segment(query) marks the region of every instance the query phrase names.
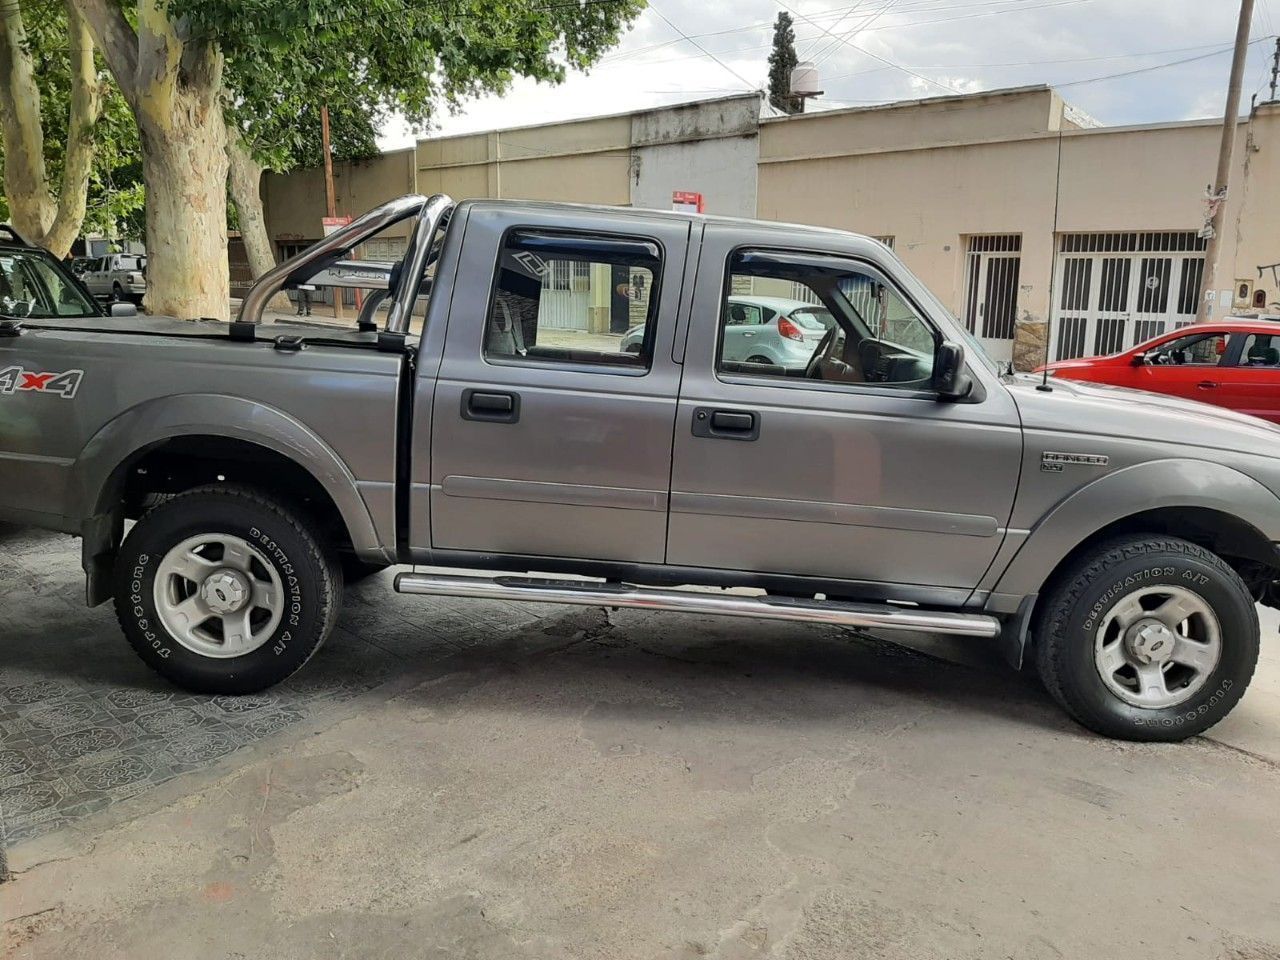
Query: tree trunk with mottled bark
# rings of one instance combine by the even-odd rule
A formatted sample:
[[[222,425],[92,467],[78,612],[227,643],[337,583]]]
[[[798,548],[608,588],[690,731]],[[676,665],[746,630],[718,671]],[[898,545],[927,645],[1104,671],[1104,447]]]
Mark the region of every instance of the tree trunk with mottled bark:
[[[252,276],[256,280],[276,266],[276,260],[265,220],[265,212],[261,194],[261,183],[264,167],[255,160],[250,150],[233,128],[228,130],[229,177],[228,182],[230,195],[236,207],[241,235]],[[269,303],[269,309],[286,313],[293,308],[285,293],[279,293]]]
[[[51,193],[45,164],[41,96],[35,80],[35,70],[19,3],[0,3],[0,124],[5,144],[4,188],[14,226],[28,241],[43,245],[59,258],[65,257],[82,229],[94,152],[94,129],[100,109],[100,93],[97,81],[92,38],[74,3],[67,0],[71,77],[68,135],[62,183],[56,197]]]
[[[227,135],[221,101],[222,55],[213,43],[191,36],[187,23],[169,19],[166,0],[138,0],[136,28],[125,18],[116,0],[72,0],[84,16],[138,124],[143,156],[143,177],[147,192],[148,289],[146,303],[147,311],[185,318],[228,319],[230,289],[226,231]]]

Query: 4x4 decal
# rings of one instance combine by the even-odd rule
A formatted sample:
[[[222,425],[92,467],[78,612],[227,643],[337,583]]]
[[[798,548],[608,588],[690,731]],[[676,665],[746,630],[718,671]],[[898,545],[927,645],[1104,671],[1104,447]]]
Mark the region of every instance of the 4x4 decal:
[[[27,371],[17,365],[0,369],[0,396],[7,396],[20,392],[31,392],[49,394],[71,400],[76,395],[84,375],[84,370],[72,370],[60,373]]]

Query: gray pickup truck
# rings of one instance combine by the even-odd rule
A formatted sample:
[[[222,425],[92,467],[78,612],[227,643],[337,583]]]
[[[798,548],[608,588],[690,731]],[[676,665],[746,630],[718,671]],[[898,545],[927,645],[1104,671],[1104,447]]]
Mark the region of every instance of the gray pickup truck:
[[[1218,722],[1245,693],[1259,653],[1258,601],[1275,604],[1280,562],[1280,431],[1252,418],[1155,396],[1005,375],[888,248],[863,236],[815,228],[626,209],[409,196],[383,205],[261,278],[234,323],[108,316],[90,302],[83,310],[38,284],[0,309],[0,519],[79,535],[90,605],[113,599],[123,631],[143,660],[174,683],[195,691],[242,695],[282,681],[308,661],[335,625],[345,576],[413,563],[394,580],[399,593],[648,608],[963,635],[997,642],[1015,667],[1032,660],[1050,693],[1085,727],[1128,740],[1181,740]],[[809,303],[830,320],[804,365],[728,359],[723,348],[730,297],[772,297]],[[269,298],[318,278],[371,288],[354,325],[261,323]],[[402,261],[379,265],[353,259],[353,249],[398,223],[410,229]],[[622,343],[639,326],[643,343]]]

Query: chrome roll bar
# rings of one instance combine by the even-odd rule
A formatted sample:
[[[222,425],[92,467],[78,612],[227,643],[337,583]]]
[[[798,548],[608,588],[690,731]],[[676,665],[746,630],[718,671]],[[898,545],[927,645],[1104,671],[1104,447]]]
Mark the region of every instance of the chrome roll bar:
[[[429,199],[421,195],[411,194],[387,202],[371,210],[300,253],[278,265],[259,279],[243,299],[237,320],[244,323],[259,323],[267,303],[288,283],[305,283],[310,277],[343,259],[346,252],[395,223],[422,214],[415,236],[415,245],[411,251],[420,272],[425,261],[425,249],[419,257],[416,237],[422,232],[423,220],[431,219],[432,212],[436,221],[453,201],[437,196]],[[429,243],[431,230],[427,230],[427,239]],[[411,285],[416,289],[416,281]]]

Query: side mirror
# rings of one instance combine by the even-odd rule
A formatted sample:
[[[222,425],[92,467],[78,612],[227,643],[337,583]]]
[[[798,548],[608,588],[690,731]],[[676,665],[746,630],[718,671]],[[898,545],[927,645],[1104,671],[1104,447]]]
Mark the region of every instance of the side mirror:
[[[1131,366],[1138,367],[1146,365],[1148,361],[1145,353],[1139,353],[1134,355],[1131,361]]]
[[[950,401],[962,400],[972,392],[973,382],[966,369],[964,345],[948,341],[939,345],[935,358],[934,385],[939,400]]]
[[[133,303],[129,302],[118,301],[110,304],[109,311],[109,315],[113,317],[132,317],[137,316],[138,312],[137,308]]]

